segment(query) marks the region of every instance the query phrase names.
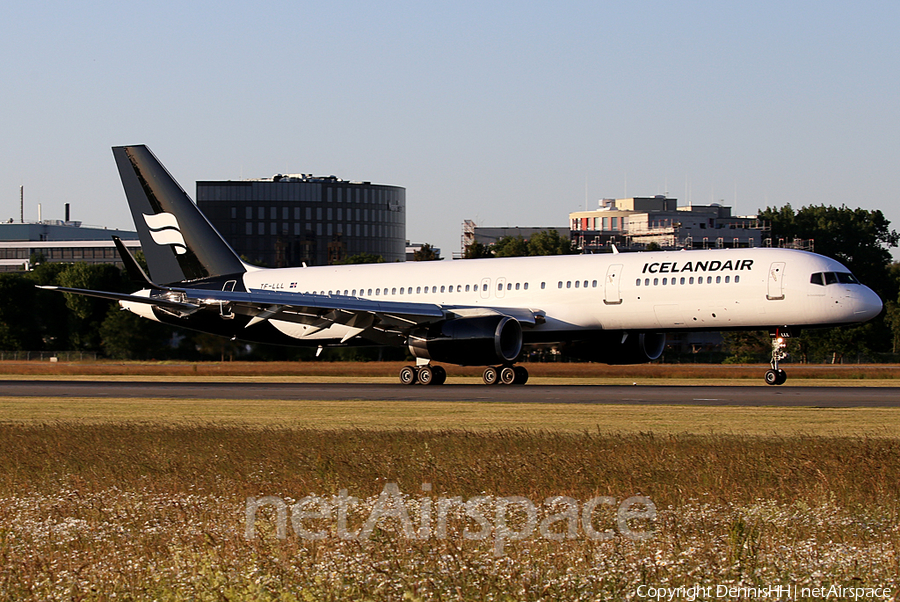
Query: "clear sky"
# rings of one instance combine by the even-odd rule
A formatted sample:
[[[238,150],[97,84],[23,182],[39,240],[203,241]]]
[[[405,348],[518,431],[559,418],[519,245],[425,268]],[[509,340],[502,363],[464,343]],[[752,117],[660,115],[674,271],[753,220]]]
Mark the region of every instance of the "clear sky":
[[[194,2],[149,1],[5,2],[0,9],[0,78],[4,88],[0,113],[0,219],[19,218],[19,185],[25,185],[26,219],[35,220],[41,202],[45,219],[62,218],[66,201],[72,204],[72,218],[91,224],[133,229],[110,149],[114,145],[146,143],[193,197],[196,181],[268,177],[278,172],[310,173],[407,187],[407,238],[439,245],[446,256],[458,250],[462,220],[473,219],[480,225],[565,226],[570,211],[596,207],[598,198],[668,194],[683,203],[725,202],[743,215],[767,206],[829,204],[880,210],[900,229],[897,191],[900,161],[900,3],[856,1],[500,2]]]

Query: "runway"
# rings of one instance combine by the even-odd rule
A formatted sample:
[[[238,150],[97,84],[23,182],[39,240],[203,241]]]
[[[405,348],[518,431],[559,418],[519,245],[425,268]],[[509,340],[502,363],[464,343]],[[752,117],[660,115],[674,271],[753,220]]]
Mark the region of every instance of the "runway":
[[[544,403],[612,405],[666,405],[802,407],[840,408],[857,407],[900,407],[900,387],[712,386],[528,385],[524,386],[480,385],[407,386],[390,384],[329,384],[204,382],[200,383],[164,382],[64,381],[16,380],[0,382],[0,397],[119,398],[217,399],[340,400],[393,401]]]

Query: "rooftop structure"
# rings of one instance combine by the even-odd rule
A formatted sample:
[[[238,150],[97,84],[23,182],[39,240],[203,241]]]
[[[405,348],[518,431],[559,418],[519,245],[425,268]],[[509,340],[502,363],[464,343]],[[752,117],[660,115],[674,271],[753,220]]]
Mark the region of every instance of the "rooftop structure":
[[[574,212],[569,214],[571,236],[577,247],[584,252],[607,251],[615,244],[620,248],[641,250],[654,243],[663,249],[684,249],[755,247],[763,245],[763,232],[769,228],[758,216],[731,216],[731,208],[720,204],[677,206],[677,199],[661,196],[601,200],[598,210]]]

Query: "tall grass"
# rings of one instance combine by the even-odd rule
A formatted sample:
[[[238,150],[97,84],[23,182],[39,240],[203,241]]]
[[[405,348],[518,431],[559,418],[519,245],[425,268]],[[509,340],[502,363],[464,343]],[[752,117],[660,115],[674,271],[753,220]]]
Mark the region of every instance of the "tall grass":
[[[8,599],[235,599],[286,600],[633,599],[638,585],[750,584],[867,584],[885,586],[900,580],[900,441],[892,439],[793,437],[614,435],[596,433],[320,430],[190,424],[166,426],[57,424],[0,425],[0,592]],[[497,555],[489,542],[467,540],[454,530],[448,538],[405,539],[392,519],[379,526],[367,542],[341,540],[333,534],[321,541],[276,537],[274,514],[263,511],[256,522],[258,537],[244,538],[246,498],[273,495],[292,503],[308,495],[335,496],[343,489],[359,499],[364,512],[391,481],[397,484],[415,510],[423,497],[524,496],[539,503],[549,496],[567,496],[582,502],[598,496],[651,498],[658,511],[650,540],[636,541],[617,535],[606,541],[529,539],[507,543],[505,554]],[[351,517],[357,527],[365,518]],[[612,526],[615,517],[601,515]]]

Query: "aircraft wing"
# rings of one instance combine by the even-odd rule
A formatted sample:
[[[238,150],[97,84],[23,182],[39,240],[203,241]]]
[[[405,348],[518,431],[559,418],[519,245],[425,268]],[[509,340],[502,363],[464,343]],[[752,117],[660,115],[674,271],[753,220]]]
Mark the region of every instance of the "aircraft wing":
[[[543,320],[543,312],[522,308],[499,308],[390,301],[382,301],[346,296],[255,290],[243,292],[190,288],[168,287],[142,291],[138,294],[127,294],[52,286],[40,286],[44,289],[108,299],[123,302],[151,305],[178,317],[186,317],[202,309],[213,309],[219,313],[235,313],[251,317],[244,328],[272,319],[314,325],[316,332],[337,323],[349,327],[342,343],[373,328],[386,333],[405,334],[417,326],[449,319],[493,315],[504,315],[514,318],[526,326],[533,326]]]

